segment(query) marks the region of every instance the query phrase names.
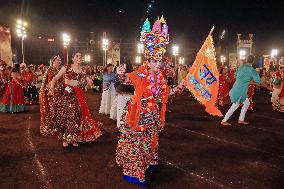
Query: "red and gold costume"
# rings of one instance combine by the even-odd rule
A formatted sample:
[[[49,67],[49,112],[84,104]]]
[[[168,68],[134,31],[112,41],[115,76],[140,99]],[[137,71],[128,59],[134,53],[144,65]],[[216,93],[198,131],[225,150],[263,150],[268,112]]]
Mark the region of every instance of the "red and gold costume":
[[[43,78],[39,96],[40,110],[41,116],[40,129],[40,133],[44,135],[51,134],[53,134],[56,129],[57,131],[57,128],[52,127],[52,122],[56,122],[57,115],[57,111],[56,107],[58,107],[61,102],[61,98],[63,94],[64,81],[63,78],[62,78],[56,82],[58,83],[55,85],[55,90],[53,95],[52,96],[48,95],[49,90],[49,86],[48,86],[52,79],[56,76],[59,71],[58,69],[54,67],[49,67],[45,74]]]
[[[75,87],[71,86],[65,84],[63,94],[57,108],[58,113],[56,114],[57,118],[53,119],[53,124],[55,128],[58,128],[59,138],[69,143],[86,142],[93,141],[98,138],[101,134],[100,128],[102,124],[93,120],[91,114],[87,105],[86,98],[84,94],[86,83],[86,76],[85,72],[78,73],[74,72],[70,65],[65,65],[66,71],[65,75],[65,79],[71,80],[75,80],[79,82],[79,85]]]
[[[275,78],[274,87],[271,100],[272,102],[272,106],[274,110],[277,110],[281,112],[284,112],[284,79],[283,74],[280,73],[280,71],[277,71],[275,75]]]
[[[27,87],[24,92],[26,99],[26,103],[29,104],[34,104],[38,102],[38,92],[36,88],[36,81],[37,79],[36,74],[35,74],[31,71],[25,72],[27,71],[23,71],[22,74],[23,77],[27,85]]]
[[[120,122],[119,128],[120,134],[120,138],[118,142],[116,153],[116,161],[123,169],[124,179],[130,182],[145,186],[145,172],[150,166],[154,166],[158,164],[158,141],[160,133],[164,128],[166,105],[169,93],[169,88],[166,81],[161,72],[152,75],[149,71],[149,61],[145,61],[139,68],[138,70],[129,74],[129,77],[135,88],[135,92],[125,109]],[[163,17],[161,19],[156,21],[151,32],[150,23],[147,18],[144,24],[141,34],[141,40],[145,45],[145,60],[151,59],[157,61],[161,61],[166,50],[165,49],[169,42],[168,29]]]
[[[4,112],[8,112],[12,113],[21,112],[25,110],[25,101],[24,96],[23,87],[25,84],[20,74],[16,72],[11,74],[16,74],[15,79],[11,79],[6,89],[2,99],[0,103],[0,111]]]
[[[225,106],[230,104],[230,98],[229,94],[230,90],[230,83],[228,79],[229,79],[227,75],[221,74],[219,77],[219,85],[218,102],[219,106]]]
[[[0,73],[0,100],[4,94],[7,87],[10,79],[9,75],[6,71],[2,73]]]
[[[30,84],[36,81],[36,76],[33,72],[29,71],[28,72],[24,71],[23,70],[22,75],[25,80],[27,84]]]
[[[253,110],[254,108],[254,104],[253,100],[254,94],[255,86],[253,82],[251,82],[248,89],[248,93],[247,93],[249,101],[250,101],[250,106],[249,104],[248,110]]]
[[[145,172],[150,165],[158,165],[158,139],[160,131],[162,130],[164,126],[166,106],[169,90],[167,82],[160,73],[161,81],[160,85],[161,91],[159,96],[154,97],[151,91],[150,78],[146,64],[138,70],[129,74],[129,76],[135,88],[135,93],[122,116],[122,121],[119,128],[121,133],[119,142],[118,142],[116,154],[116,162],[123,167],[123,173],[128,176],[138,178],[141,182],[145,182]]]
[[[237,70],[237,68],[231,69],[230,67],[228,70],[228,76],[230,79],[230,90],[232,88],[236,80],[235,75],[235,74]]]

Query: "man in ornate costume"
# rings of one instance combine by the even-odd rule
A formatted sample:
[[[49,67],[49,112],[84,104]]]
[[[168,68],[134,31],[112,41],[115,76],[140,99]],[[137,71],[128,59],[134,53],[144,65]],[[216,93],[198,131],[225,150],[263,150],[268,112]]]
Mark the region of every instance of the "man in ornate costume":
[[[49,85],[55,75],[57,75],[60,69],[62,64],[61,59],[59,55],[58,55],[51,58],[51,66],[49,67],[44,75],[40,91],[39,99],[41,116],[40,131],[41,134],[45,135],[49,134],[53,134],[55,127],[54,129],[51,125],[52,123],[52,119],[56,119],[57,114],[56,113],[56,108],[61,101],[61,97],[63,94],[64,81],[62,77],[57,83],[56,82],[54,93],[52,96],[48,95],[49,89]]]
[[[128,75],[135,89],[135,92],[122,115],[119,128],[120,134],[120,138],[118,142],[116,154],[116,161],[123,169],[124,179],[130,182],[144,186],[146,185],[145,178],[145,172],[150,167],[155,168],[158,164],[158,143],[160,132],[164,129],[166,108],[167,100],[170,92],[167,83],[161,72],[162,59],[169,43],[168,27],[163,17],[155,21],[151,32],[150,25],[150,21],[146,20],[142,29],[140,40],[145,44],[144,62],[137,70],[129,74]]]

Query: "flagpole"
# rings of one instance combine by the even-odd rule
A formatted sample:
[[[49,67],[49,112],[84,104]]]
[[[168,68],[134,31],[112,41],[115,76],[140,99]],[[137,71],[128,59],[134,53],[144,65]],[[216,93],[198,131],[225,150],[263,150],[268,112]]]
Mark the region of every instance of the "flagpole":
[[[212,34],[215,28],[215,26],[213,26],[209,34],[210,36]]]

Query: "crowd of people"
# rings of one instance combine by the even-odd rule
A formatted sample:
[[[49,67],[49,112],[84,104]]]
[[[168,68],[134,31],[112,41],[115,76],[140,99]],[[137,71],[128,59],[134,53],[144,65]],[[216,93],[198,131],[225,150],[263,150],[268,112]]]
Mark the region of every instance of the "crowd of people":
[[[147,170],[156,170],[158,163],[158,155],[159,137],[165,125],[166,107],[170,104],[172,95],[179,94],[186,88],[188,69],[186,65],[179,64],[175,65],[170,59],[164,56],[169,42],[168,29],[163,17],[156,21],[151,31],[149,20],[145,21],[141,34],[141,41],[145,46],[144,61],[140,66],[134,65],[126,58],[119,64],[109,64],[104,67],[98,66],[83,66],[82,53],[75,51],[72,55],[72,64],[63,65],[59,55],[53,56],[50,60],[50,66],[38,65],[15,64],[13,68],[9,68],[4,61],[0,60],[0,111],[14,113],[25,111],[27,105],[39,104],[41,116],[39,130],[42,135],[58,135],[63,147],[72,146],[77,147],[79,142],[89,142],[95,140],[102,135],[102,123],[94,120],[88,107],[84,92],[90,88],[102,95],[99,113],[107,115],[112,119],[117,121],[117,128],[119,132],[119,138],[116,151],[116,163],[122,167],[125,180],[142,186],[146,186],[145,174]],[[227,126],[231,124],[227,121],[239,106],[243,105],[238,123],[246,125],[245,116],[248,109],[253,109],[253,97],[255,87],[265,88],[272,91],[271,101],[273,109],[284,113],[284,65],[280,63],[275,70],[262,70],[253,68],[254,56],[250,54],[239,68],[232,68],[224,66],[220,66],[218,106],[226,106],[232,104],[220,124]],[[152,41],[158,37],[159,41]]]
[[[14,113],[25,111],[25,106],[39,103],[41,112],[40,133],[44,135],[57,135],[62,142],[63,148],[69,145],[78,146],[78,142],[87,142],[96,140],[101,134],[102,123],[94,120],[87,105],[84,91],[88,88],[102,94],[101,103],[99,113],[107,115],[112,119],[117,121],[117,127],[121,134],[116,153],[116,162],[123,167],[124,177],[128,181],[144,185],[145,179],[145,171],[150,167],[157,165],[158,151],[158,137],[164,126],[165,112],[165,107],[169,102],[170,97],[176,93],[180,93],[185,87],[185,78],[188,72],[188,67],[184,65],[174,65],[167,57],[160,60],[158,65],[154,59],[145,62],[139,67],[133,66],[127,58],[119,65],[109,64],[105,67],[97,66],[82,66],[82,54],[75,51],[72,57],[73,64],[63,65],[59,55],[52,57],[50,66],[39,66],[20,64],[16,64],[11,68],[7,67],[4,61],[0,60],[0,111]],[[253,56],[249,56],[242,66],[233,69],[226,66],[220,66],[218,105],[225,106],[232,105],[222,121],[221,125],[231,125],[227,121],[237,108],[242,104],[242,108],[238,124],[249,124],[244,120],[246,111],[253,109],[254,88],[260,88],[270,90],[272,95],[271,100],[273,109],[284,113],[284,65],[280,63],[275,70],[254,69],[251,65],[255,62]]]
[[[255,89],[268,90],[272,94],[271,101],[273,109],[278,111],[283,112],[284,105],[283,100],[283,96],[284,90],[283,81],[284,63],[280,61],[276,66],[265,68],[257,68],[255,69],[261,80],[262,85],[255,85],[256,83],[250,80],[246,94],[248,95],[249,105],[248,110],[253,110],[254,106],[253,97],[254,97]],[[230,91],[233,87],[235,83],[236,79],[236,74],[238,67],[233,68],[226,66],[220,66],[219,70],[220,70],[219,84],[218,105],[222,107],[230,105],[232,102],[230,98]],[[246,61],[242,62],[246,64]]]

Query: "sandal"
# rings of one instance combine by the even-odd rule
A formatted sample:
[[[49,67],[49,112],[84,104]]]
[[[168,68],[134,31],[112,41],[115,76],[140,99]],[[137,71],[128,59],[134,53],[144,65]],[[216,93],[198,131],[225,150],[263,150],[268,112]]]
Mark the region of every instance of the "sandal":
[[[230,126],[231,124],[227,122],[223,122],[222,120],[221,125],[226,126]]]
[[[72,143],[73,147],[78,147],[78,143]]]
[[[249,122],[241,121],[239,119],[238,124],[247,125],[249,124]]]
[[[68,147],[69,142],[68,144],[68,142],[63,142],[63,146],[64,148]]]

